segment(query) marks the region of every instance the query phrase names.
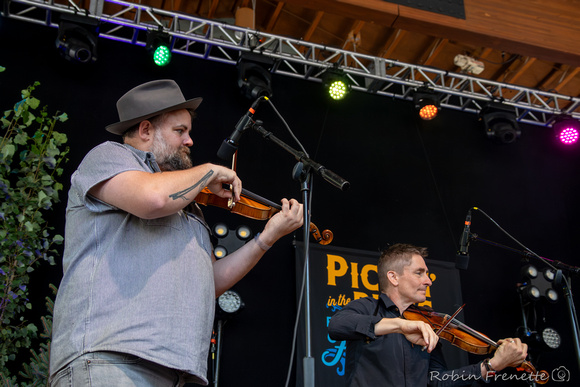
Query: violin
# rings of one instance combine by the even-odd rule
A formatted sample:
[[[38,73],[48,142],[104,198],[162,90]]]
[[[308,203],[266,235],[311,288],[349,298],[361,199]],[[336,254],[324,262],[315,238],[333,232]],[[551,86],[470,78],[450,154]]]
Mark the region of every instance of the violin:
[[[422,321],[430,325],[439,334],[437,335],[449,342],[453,345],[467,352],[482,355],[489,354],[498,348],[498,344],[485,335],[456,320],[449,315],[435,312],[427,308],[411,305],[407,310],[403,312],[403,317],[408,320]],[[536,383],[541,384],[547,383],[549,379],[549,373],[544,370],[537,372],[534,366],[529,361],[525,361],[515,369],[530,373],[534,378]]]
[[[240,200],[235,202],[231,199],[220,197],[212,192],[206,187],[199,193],[195,199],[197,203],[205,206],[210,205],[225,209],[235,214],[258,220],[265,220],[270,218],[281,210],[281,206],[243,188],[240,196]],[[329,230],[325,230],[321,233],[318,228],[314,223],[310,222],[309,231],[318,243],[324,245],[330,244],[333,238],[333,233]]]

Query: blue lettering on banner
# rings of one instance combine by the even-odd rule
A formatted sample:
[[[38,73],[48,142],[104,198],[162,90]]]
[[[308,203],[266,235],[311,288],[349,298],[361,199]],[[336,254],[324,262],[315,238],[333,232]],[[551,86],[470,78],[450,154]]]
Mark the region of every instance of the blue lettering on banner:
[[[325,350],[322,354],[322,361],[324,365],[328,367],[332,367],[337,366],[336,371],[337,375],[342,376],[345,374],[345,361],[346,341],[340,341],[339,345],[335,345],[333,348],[329,348]],[[327,338],[328,342],[332,344],[336,343],[336,340],[332,340],[327,333]],[[331,317],[327,316],[327,328]],[[340,306],[336,308],[341,309]],[[327,304],[327,308],[329,307]]]

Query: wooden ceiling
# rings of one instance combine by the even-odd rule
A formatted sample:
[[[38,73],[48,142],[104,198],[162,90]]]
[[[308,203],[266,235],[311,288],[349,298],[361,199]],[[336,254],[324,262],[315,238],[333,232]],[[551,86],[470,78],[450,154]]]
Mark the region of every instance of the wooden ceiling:
[[[273,34],[290,37],[356,52],[459,73],[462,69],[454,65],[456,55],[467,55],[483,63],[485,68],[477,77],[580,98],[580,0],[464,0],[465,20],[378,0],[143,0],[132,2],[148,6],[205,18],[234,22],[236,11],[241,8],[251,8],[255,17],[253,29]]]

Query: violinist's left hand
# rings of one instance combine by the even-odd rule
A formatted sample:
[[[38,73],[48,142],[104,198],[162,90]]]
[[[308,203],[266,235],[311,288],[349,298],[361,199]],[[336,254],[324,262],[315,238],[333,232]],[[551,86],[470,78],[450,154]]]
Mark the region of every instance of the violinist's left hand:
[[[498,341],[499,346],[490,362],[493,368],[497,371],[503,370],[504,368],[511,367],[516,367],[522,364],[522,362],[527,358],[527,344],[521,342],[520,338],[507,338]]]
[[[303,205],[294,199],[286,200],[288,199],[282,199],[282,209],[271,218],[266,225],[260,236],[261,241],[268,245],[273,245],[277,240],[302,226],[303,222]]]

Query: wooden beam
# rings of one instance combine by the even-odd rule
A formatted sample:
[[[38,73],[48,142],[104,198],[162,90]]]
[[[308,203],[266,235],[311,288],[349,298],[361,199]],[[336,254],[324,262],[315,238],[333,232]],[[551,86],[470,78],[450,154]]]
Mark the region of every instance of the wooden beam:
[[[387,40],[383,47],[383,48],[380,52],[380,56],[389,59],[392,54],[407,32],[399,29],[394,31]]]
[[[212,1],[209,12],[207,17],[208,19],[212,19],[214,16],[216,11],[219,4],[219,0],[212,0]]]
[[[511,58],[503,62],[499,68],[489,79],[494,80],[498,82],[504,82],[510,73],[514,71],[521,65],[518,61],[522,58],[519,55],[512,54]]]
[[[541,80],[533,87],[539,90],[551,90],[551,85],[559,83],[556,79],[560,78],[562,79],[567,73],[570,66],[560,64],[553,67],[551,71]]]
[[[314,32],[318,26],[325,12],[319,11],[316,14],[314,21],[312,22],[303,39],[307,41],[311,38]]]
[[[531,67],[536,60],[536,58],[530,57],[528,57],[526,61],[517,68],[512,76],[508,78],[504,81],[512,84],[517,84],[517,80]]]
[[[577,40],[580,35],[580,8],[577,1],[530,0],[485,0],[464,0],[466,19],[460,19],[435,13],[398,5],[381,0],[287,0],[288,4],[293,3],[312,9],[316,9],[352,18],[369,21],[396,28],[451,40],[461,41],[472,45],[489,47],[508,52],[554,62],[580,66],[580,45]]]
[[[578,67],[577,67],[568,72],[568,73],[565,77],[554,89],[558,92],[569,82],[580,72],[580,68]]]
[[[433,62],[441,52],[445,46],[449,43],[449,39],[436,39],[430,46],[429,50],[427,51],[427,55],[426,59],[422,60],[422,62],[417,62],[419,63],[423,63],[423,65],[428,66],[432,64]]]
[[[357,20],[354,25],[353,27],[349,32],[346,39],[343,44],[343,49],[346,48],[350,42],[353,46],[355,52],[357,51],[356,48],[360,43],[361,39],[360,34],[360,32],[363,27],[365,23],[364,21]]]
[[[266,32],[272,32],[273,29],[280,16],[282,10],[285,4],[284,2],[278,2],[278,3],[268,22],[266,29]]]

